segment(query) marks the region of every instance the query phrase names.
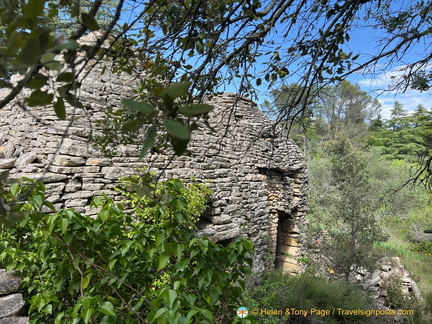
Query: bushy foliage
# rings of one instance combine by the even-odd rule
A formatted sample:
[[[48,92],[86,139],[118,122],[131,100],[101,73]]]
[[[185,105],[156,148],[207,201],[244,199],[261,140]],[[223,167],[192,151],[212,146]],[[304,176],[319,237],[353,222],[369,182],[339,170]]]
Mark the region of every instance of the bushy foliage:
[[[430,255],[432,255],[432,242],[430,241],[422,241],[424,242],[417,243],[414,247],[413,249],[418,252]]]
[[[352,270],[366,267],[372,270],[377,258],[371,254],[372,243],[386,240],[378,224],[375,212],[379,207],[376,192],[370,192],[370,179],[369,162],[366,155],[354,147],[348,138],[342,138],[336,141],[328,143],[327,158],[320,163],[320,167],[326,166],[323,175],[312,168],[311,174],[312,200],[311,227],[317,231],[311,234],[315,237],[321,237],[319,248],[322,253],[330,262],[332,267],[348,279]]]
[[[364,309],[371,309],[370,302],[363,291],[358,287],[349,283],[340,281],[332,282],[322,278],[307,276],[299,276],[291,277],[290,275],[275,271],[267,273],[263,276],[261,283],[250,288],[247,295],[246,304],[249,310],[254,309],[268,309],[287,310],[309,310],[313,309],[320,310],[330,310],[340,308],[347,310]],[[311,323],[323,321],[327,323],[367,323],[369,319],[365,316],[345,316],[337,312],[324,316],[317,314],[299,315],[289,314],[291,315],[271,316],[259,315],[255,316],[259,323],[280,323],[281,320],[285,320],[285,323]]]
[[[134,213],[141,222],[153,223],[154,221],[151,209],[148,208],[154,204],[155,199],[161,199],[166,193],[166,189],[162,186],[154,186],[153,182],[157,181],[156,175],[151,173],[146,169],[137,170],[140,174],[130,176],[120,179],[121,185],[115,188],[124,196],[123,202],[133,208]],[[189,222],[190,228],[194,227],[199,218],[204,212],[212,192],[207,186],[192,179],[190,183],[184,184],[182,188],[179,188],[179,192],[185,198],[184,211],[189,217],[185,221]],[[167,212],[162,219],[173,217],[172,212]]]
[[[250,273],[252,245],[249,240],[241,239],[225,247],[211,242],[206,238],[196,237],[191,225],[195,216],[190,214],[188,203],[190,192],[180,180],[171,179],[157,184],[155,196],[143,208],[153,221],[140,221],[139,213],[134,217],[123,212],[123,206],[104,196],[94,198],[91,206],[100,209],[95,218],[83,215],[70,209],[56,211],[50,214],[41,211],[48,204],[44,199],[44,184],[23,184],[17,187],[16,194],[31,188],[31,192],[23,208],[28,210],[30,216],[10,229],[2,230],[0,243],[0,261],[9,270],[15,269],[21,272],[26,298],[30,305],[29,312],[32,323],[225,323],[231,321],[241,301],[244,284],[243,278]],[[200,202],[195,208],[202,211],[206,206]]]

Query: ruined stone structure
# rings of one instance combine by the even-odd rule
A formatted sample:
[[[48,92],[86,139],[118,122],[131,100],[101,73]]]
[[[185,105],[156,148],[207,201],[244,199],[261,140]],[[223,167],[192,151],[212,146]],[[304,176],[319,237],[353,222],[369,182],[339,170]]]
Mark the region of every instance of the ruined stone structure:
[[[293,273],[300,271],[295,258],[300,252],[299,227],[305,217],[307,180],[305,161],[296,145],[290,140],[261,113],[255,103],[228,93],[215,97],[209,102],[216,107],[209,115],[209,122],[215,131],[203,126],[194,133],[185,155],[174,158],[167,168],[167,162],[173,157],[167,153],[152,154],[144,159],[138,159],[139,147],[131,146],[118,147],[118,156],[110,158],[105,157],[91,146],[88,140],[95,127],[95,120],[102,119],[107,106],[120,107],[120,100],[131,96],[131,89],[137,81],[131,75],[99,74],[102,68],[99,64],[83,81],[79,96],[85,108],[75,110],[69,106],[67,121],[58,120],[52,107],[25,108],[22,97],[0,111],[0,170],[9,170],[11,178],[28,177],[42,180],[46,185],[48,198],[58,208],[74,208],[79,212],[90,213],[89,204],[92,198],[102,192],[115,197],[119,193],[112,190],[119,178],[124,175],[136,173],[136,168],[146,166],[156,172],[163,172],[162,178],[177,177],[184,179],[194,178],[209,181],[208,185],[214,192],[208,212],[199,222],[199,234],[225,244],[243,235],[251,238],[255,245],[254,271],[262,271],[275,265]]]
[[[386,309],[387,300],[389,296],[389,290],[393,287],[397,287],[400,291],[401,296],[408,300],[412,298],[421,301],[422,299],[419,289],[415,281],[414,281],[401,263],[399,257],[383,257],[378,263],[378,267],[372,274],[362,273],[356,273],[353,279],[362,284],[363,287],[375,301],[375,305],[380,309]]]

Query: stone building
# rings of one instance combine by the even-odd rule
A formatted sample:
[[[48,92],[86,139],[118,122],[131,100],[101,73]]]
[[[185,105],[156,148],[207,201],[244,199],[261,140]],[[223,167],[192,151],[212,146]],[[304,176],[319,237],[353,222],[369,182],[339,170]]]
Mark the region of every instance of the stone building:
[[[92,197],[102,192],[115,197],[119,193],[112,190],[120,176],[136,173],[136,168],[146,166],[157,172],[163,172],[162,177],[196,178],[209,181],[209,186],[214,192],[208,212],[199,222],[199,235],[207,236],[225,245],[240,236],[250,237],[255,245],[254,270],[260,272],[275,265],[293,273],[300,271],[295,257],[300,253],[299,227],[304,219],[306,207],[307,172],[305,161],[296,145],[280,130],[262,114],[254,102],[228,93],[213,98],[210,103],[216,107],[209,115],[209,123],[215,130],[203,126],[195,132],[184,156],[176,157],[167,165],[172,156],[167,153],[152,154],[143,159],[139,159],[139,146],[118,146],[118,156],[106,158],[89,144],[89,137],[95,130],[95,120],[102,119],[107,106],[120,107],[120,100],[131,95],[131,89],[136,83],[135,77],[128,75],[100,74],[102,67],[100,63],[82,82],[79,96],[84,107],[79,109],[68,108],[67,120],[58,120],[52,107],[31,107],[27,109],[21,97],[0,110],[0,170],[10,170],[10,178],[28,177],[42,180],[46,185],[48,198],[58,208],[75,208],[78,212],[91,213],[89,206]],[[0,97],[9,91],[2,89]]]

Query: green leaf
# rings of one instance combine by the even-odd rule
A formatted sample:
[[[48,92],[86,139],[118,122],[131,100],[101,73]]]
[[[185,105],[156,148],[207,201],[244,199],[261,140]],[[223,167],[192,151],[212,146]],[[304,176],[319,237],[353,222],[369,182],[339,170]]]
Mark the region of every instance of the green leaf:
[[[92,31],[96,31],[100,29],[100,28],[95,18],[91,15],[87,13],[82,13],[81,16],[82,21],[84,25]]]
[[[35,89],[39,89],[43,87],[47,83],[48,79],[48,77],[41,74],[38,74],[29,81],[26,85],[27,88]]]
[[[107,315],[114,316],[116,316],[114,309],[114,307],[112,303],[108,301],[105,301],[102,305],[100,309],[99,310],[103,313]]]
[[[37,90],[33,91],[29,98],[27,100],[27,104],[30,106],[44,106],[52,103],[52,102],[54,98],[53,94],[50,94],[46,92],[40,90]]]
[[[100,324],[116,324],[116,319],[115,317],[106,315],[107,316],[105,316],[101,319]]]
[[[58,227],[61,229],[62,233],[67,233],[67,230],[69,223],[68,219],[64,218],[60,218],[62,219],[59,219],[58,223]]]
[[[11,33],[7,39],[7,45],[6,50],[4,54],[5,57],[9,57],[15,55],[18,50],[23,46],[26,40],[23,34],[19,32],[15,31]]]
[[[170,140],[172,146],[176,155],[179,156],[180,156],[187,150],[187,146],[189,142],[189,139],[185,140],[179,139],[180,138],[171,137]]]
[[[205,317],[211,321],[213,321],[213,315],[209,310],[205,309],[203,309],[202,311],[201,309],[201,314]]]
[[[160,243],[161,245],[162,243],[166,238],[164,234],[161,233],[157,235],[156,238],[156,247],[159,247]]]
[[[157,271],[161,270],[167,266],[169,262],[170,254],[164,253],[159,258]]]
[[[144,114],[150,114],[154,112],[155,110],[151,105],[145,102],[138,102],[132,99],[124,99],[121,101],[123,105],[129,108],[134,111],[140,112]]]
[[[55,49],[59,51],[66,50],[72,50],[72,51],[76,50],[80,47],[78,43],[75,40],[71,39],[56,45]]]
[[[167,302],[168,304],[170,309],[172,309],[173,304],[176,299],[178,295],[176,291],[174,290],[167,290],[165,291],[164,292],[163,297],[166,303]]]
[[[172,85],[168,88],[166,89],[162,92],[162,96],[166,96],[173,100],[187,93],[188,90],[192,83],[193,82],[187,81],[186,82],[182,82],[176,83]]]
[[[18,182],[16,182],[12,184],[11,185],[9,189],[10,193],[15,197],[18,192],[20,187]]]
[[[94,311],[93,308],[88,308],[84,310],[81,314],[82,319],[83,319],[85,324],[89,323],[91,316],[92,315]]]
[[[39,195],[35,195],[28,198],[28,200],[32,202],[34,205],[40,209],[43,205],[44,197],[42,195],[38,194]]]
[[[56,79],[57,82],[73,82],[74,78],[74,74],[71,72],[63,72],[59,74]]]
[[[45,0],[31,0],[26,3],[26,4],[23,9],[24,16],[27,18],[35,19],[37,17],[42,15],[43,13],[44,8],[45,4]]]
[[[156,313],[153,318],[153,321],[158,318],[162,315],[168,310],[164,308],[160,308]]]
[[[203,54],[204,53],[203,48],[204,50],[204,45],[202,41],[200,40],[198,40],[195,45],[196,45],[196,49],[199,54]]]
[[[65,120],[66,118],[66,113],[65,106],[64,102],[62,98],[58,98],[56,102],[54,104],[54,110],[57,116],[60,120]]]
[[[54,70],[58,71],[62,69],[64,65],[65,64],[59,61],[53,60],[55,59],[48,60],[49,57],[44,58],[46,59],[45,63],[43,63],[45,68],[49,70]],[[46,54],[41,58],[43,58],[48,54]]]
[[[121,130],[122,132],[127,133],[132,133],[138,131],[146,122],[146,120],[144,119],[136,119],[128,121],[122,125]]]
[[[185,246],[182,244],[174,244],[173,247],[173,251],[172,251],[174,255],[175,256],[179,259],[180,259],[184,250]]]
[[[199,116],[203,114],[207,113],[213,110],[214,107],[212,105],[204,104],[192,104],[194,105],[184,106],[179,108],[179,112],[185,116],[191,117],[194,116]]]
[[[103,209],[98,213],[98,217],[104,222],[108,219],[109,215],[109,211],[107,209]]]
[[[212,304],[212,305],[216,303],[219,299],[219,295],[215,289],[211,289],[210,292],[210,300],[211,300],[210,304]]]
[[[193,309],[189,311],[187,317],[188,320],[191,320],[193,316],[197,314],[199,311],[200,310],[194,309]]]
[[[17,58],[19,62],[23,63],[27,65],[31,65],[37,62],[38,59],[40,54],[40,45],[38,40],[34,38],[31,38],[25,43],[20,52],[20,53]]]
[[[54,60],[56,56],[56,54],[54,53],[48,53],[44,54],[41,58],[41,63],[44,64],[48,62],[50,62],[54,61]]]
[[[184,140],[189,140],[190,138],[190,132],[189,130],[181,121],[177,120],[172,120],[166,119],[164,122],[164,126],[167,131],[174,137]]]
[[[91,276],[91,275],[89,275],[85,277],[82,279],[81,286],[81,287],[84,291],[88,286],[90,282]]]
[[[144,142],[143,146],[140,152],[140,156],[141,158],[145,156],[147,152],[148,151],[154,147],[155,140],[157,132],[157,130],[156,126],[150,126],[147,132],[146,138]]]
[[[81,103],[77,97],[73,94],[69,92],[67,92],[63,94],[65,95],[61,95],[72,107],[83,108],[82,104]]]
[[[182,259],[178,262],[176,263],[176,267],[178,271],[182,271],[183,270],[188,266],[189,262],[189,260],[185,258],[183,259]]]

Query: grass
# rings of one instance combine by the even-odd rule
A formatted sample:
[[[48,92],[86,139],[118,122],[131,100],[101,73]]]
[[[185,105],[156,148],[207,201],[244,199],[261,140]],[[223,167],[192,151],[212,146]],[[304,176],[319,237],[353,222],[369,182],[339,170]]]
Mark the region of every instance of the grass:
[[[338,308],[346,310],[371,309],[370,301],[365,294],[358,286],[342,281],[332,281],[322,278],[307,276],[306,275],[293,277],[278,271],[266,273],[261,283],[249,289],[246,299],[247,309],[305,310],[310,310],[312,309],[321,310],[320,314],[295,314],[295,312],[288,315],[285,313],[278,316],[273,316],[257,315],[255,318],[258,322],[267,324],[280,323],[280,319],[291,323],[368,323],[371,319],[365,316],[345,315],[336,313],[332,314],[330,312]]]

